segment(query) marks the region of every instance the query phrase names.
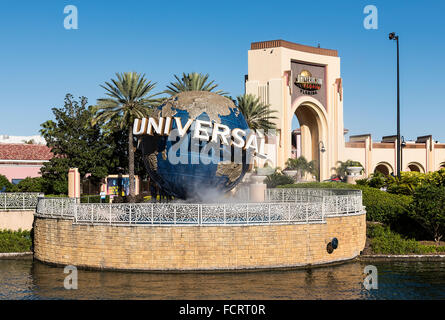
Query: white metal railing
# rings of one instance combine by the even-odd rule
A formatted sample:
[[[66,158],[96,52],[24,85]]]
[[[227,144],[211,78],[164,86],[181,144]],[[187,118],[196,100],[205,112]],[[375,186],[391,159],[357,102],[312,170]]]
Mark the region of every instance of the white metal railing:
[[[340,189],[327,189],[319,188],[321,189],[309,188],[275,188],[266,190],[266,200],[269,201],[294,202],[323,202],[323,211],[327,216],[331,215],[348,214],[363,211],[362,198],[362,190]]]
[[[41,213],[48,216],[55,217],[72,217],[75,211],[74,205],[79,202],[77,198],[58,197],[56,198],[39,198],[36,209],[36,213]]]
[[[43,193],[0,193],[0,210],[6,210],[17,209],[21,210],[30,209],[35,209],[39,197],[43,197]]]
[[[260,203],[245,202],[212,204],[176,202],[168,203],[122,203],[118,204],[100,203],[79,203],[76,199],[64,198],[40,198],[37,208],[36,214],[42,216],[71,218],[76,223],[134,225],[184,225],[259,224],[300,223],[323,222],[327,216],[364,213],[362,202],[361,190],[343,190],[339,192],[326,189],[272,189],[267,191],[266,202]]]
[[[322,202],[317,203],[248,203],[224,204],[152,203],[126,204],[75,204],[72,218],[75,223],[114,224],[163,225],[167,224],[174,225],[178,224],[185,225],[240,224],[266,224],[308,222],[323,222],[323,211]]]

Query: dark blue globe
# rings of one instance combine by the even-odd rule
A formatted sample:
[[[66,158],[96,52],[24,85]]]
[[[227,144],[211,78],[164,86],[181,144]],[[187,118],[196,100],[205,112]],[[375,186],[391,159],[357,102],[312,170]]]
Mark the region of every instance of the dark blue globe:
[[[229,191],[239,183],[248,169],[248,164],[246,151],[217,143],[218,148],[205,147],[208,142],[192,139],[195,121],[183,137],[165,136],[142,136],[139,144],[143,155],[145,164],[150,177],[164,193],[182,199],[191,199],[203,201],[211,201],[217,195],[221,195]],[[211,92],[201,91],[190,91],[180,93],[168,100],[158,108],[158,117],[179,117],[183,127],[189,119],[194,119],[208,121],[225,125],[232,129],[239,128],[248,132],[248,126],[243,116],[231,100]],[[174,120],[172,126],[172,133],[178,128]]]

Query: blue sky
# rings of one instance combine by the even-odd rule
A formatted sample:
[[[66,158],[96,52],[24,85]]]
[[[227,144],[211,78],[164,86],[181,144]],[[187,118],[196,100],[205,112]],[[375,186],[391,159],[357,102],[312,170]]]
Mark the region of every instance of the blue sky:
[[[138,71],[158,83],[157,88],[160,92],[173,78],[173,74],[195,71],[206,73],[234,97],[244,92],[243,78],[247,71],[247,52],[251,42],[278,39],[338,50],[342,63],[342,75],[344,83],[344,122],[351,134],[371,133],[376,141],[384,135],[395,134],[395,51],[395,43],[388,40],[387,34],[393,30],[400,35],[401,57],[401,81],[402,133],[408,141],[420,135],[433,134],[436,140],[445,142],[445,103],[442,95],[445,91],[445,46],[444,1],[312,1],[173,1],[100,1],[96,0],[70,1],[11,1],[1,0],[0,25],[1,31],[0,70],[0,134],[21,135],[37,135],[41,123],[52,117],[51,108],[61,106],[66,93],[86,96],[92,104],[105,93],[99,85],[113,77],[115,72]],[[77,6],[79,13],[79,30],[65,30],[63,8],[69,4]],[[378,8],[378,30],[366,30],[363,26],[363,8],[371,3]]]

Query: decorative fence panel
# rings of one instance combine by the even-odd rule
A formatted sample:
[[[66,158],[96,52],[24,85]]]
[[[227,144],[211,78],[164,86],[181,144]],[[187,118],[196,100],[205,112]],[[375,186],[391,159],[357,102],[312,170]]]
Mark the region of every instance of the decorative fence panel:
[[[0,210],[7,210],[16,209],[20,210],[35,209],[37,205],[38,199],[39,197],[43,197],[43,194],[39,193],[0,193]]]
[[[266,202],[261,203],[243,202],[210,204],[202,203],[137,203],[133,204],[127,203],[118,204],[100,203],[79,203],[78,199],[60,198],[46,198],[40,199],[37,208],[37,215],[54,217],[58,216],[72,218],[75,223],[128,225],[200,225],[243,224],[271,224],[324,222],[326,216],[331,216],[349,214],[360,214],[364,212],[361,190],[343,190],[339,191],[328,189],[302,189],[270,189],[266,191]]]

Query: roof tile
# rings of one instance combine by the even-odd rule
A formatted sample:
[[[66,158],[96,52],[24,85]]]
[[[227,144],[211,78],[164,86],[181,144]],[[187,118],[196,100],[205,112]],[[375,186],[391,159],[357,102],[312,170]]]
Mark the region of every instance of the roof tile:
[[[0,160],[49,160],[53,157],[53,153],[52,153],[50,148],[45,145],[29,144],[0,144]]]

